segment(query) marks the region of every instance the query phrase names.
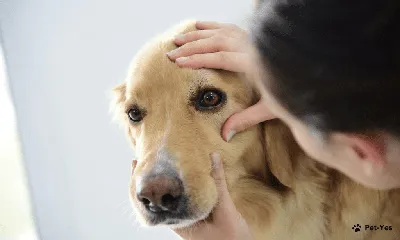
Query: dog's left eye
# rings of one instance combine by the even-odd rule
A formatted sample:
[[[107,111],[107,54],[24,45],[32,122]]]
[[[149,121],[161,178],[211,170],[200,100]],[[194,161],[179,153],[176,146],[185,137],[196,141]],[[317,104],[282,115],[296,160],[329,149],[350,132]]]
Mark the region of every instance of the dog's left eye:
[[[197,103],[198,106],[201,110],[205,110],[214,108],[220,105],[224,100],[225,96],[221,91],[217,90],[206,90],[199,93]]]
[[[128,114],[129,117],[131,121],[135,122],[139,122],[143,119],[144,115],[142,111],[138,108],[135,107],[135,108],[130,109],[127,114]]]

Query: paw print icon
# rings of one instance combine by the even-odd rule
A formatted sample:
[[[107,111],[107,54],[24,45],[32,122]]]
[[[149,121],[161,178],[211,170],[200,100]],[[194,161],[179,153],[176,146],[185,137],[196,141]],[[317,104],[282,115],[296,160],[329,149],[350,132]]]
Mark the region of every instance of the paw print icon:
[[[356,232],[362,231],[361,230],[361,226],[358,224],[355,225],[351,228]]]

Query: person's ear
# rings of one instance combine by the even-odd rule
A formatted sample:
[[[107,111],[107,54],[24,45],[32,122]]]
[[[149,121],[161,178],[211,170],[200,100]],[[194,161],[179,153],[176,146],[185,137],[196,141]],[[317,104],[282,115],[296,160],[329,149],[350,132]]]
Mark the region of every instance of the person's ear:
[[[366,162],[373,166],[379,165],[382,166],[386,164],[386,146],[385,135],[382,133],[360,134],[353,134],[339,133],[334,135],[335,141],[339,141],[344,144],[351,149],[355,156],[358,160]]]

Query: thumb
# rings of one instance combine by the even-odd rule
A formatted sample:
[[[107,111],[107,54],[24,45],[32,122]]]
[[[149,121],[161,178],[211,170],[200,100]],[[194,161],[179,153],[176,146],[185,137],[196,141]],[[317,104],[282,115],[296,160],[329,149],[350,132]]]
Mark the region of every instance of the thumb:
[[[240,112],[234,114],[228,118],[223,127],[222,132],[222,136],[225,141],[229,142],[234,135],[239,132],[243,131],[252,126],[264,121],[269,120],[276,118],[269,110],[267,105],[261,98],[256,104]]]
[[[228,220],[233,219],[232,215],[236,216],[237,211],[235,206],[228,191],[228,190],[225,178],[224,170],[220,156],[218,153],[212,153],[211,156],[213,163],[212,177],[214,178],[217,187],[218,197],[218,202],[213,212],[213,219],[216,223],[219,222],[225,222]]]

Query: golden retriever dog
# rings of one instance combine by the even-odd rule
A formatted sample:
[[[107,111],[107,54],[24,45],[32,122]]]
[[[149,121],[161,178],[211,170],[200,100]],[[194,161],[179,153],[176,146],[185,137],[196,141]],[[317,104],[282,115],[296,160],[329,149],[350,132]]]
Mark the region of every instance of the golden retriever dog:
[[[250,83],[237,74],[220,70],[180,68],[167,57],[166,53],[176,48],[172,38],[177,34],[192,31],[196,28],[192,20],[181,24],[150,42],[136,55],[130,67],[126,80],[114,89],[116,95],[114,105],[121,122],[134,149],[138,162],[131,176],[130,197],[139,219],[144,225],[178,228],[192,225],[199,221],[210,221],[213,209],[218,200],[215,182],[210,174],[212,166],[210,158],[210,152],[220,152],[229,191],[238,210],[248,223],[255,239],[276,240],[315,240],[328,239],[341,240],[352,239],[400,240],[400,190],[382,191],[372,190],[359,185],[342,174],[319,163],[307,156],[296,143],[287,127],[278,120],[269,121],[252,127],[236,136],[228,143],[221,138],[221,129],[225,121],[233,114],[250,106],[259,100],[259,95]]]

